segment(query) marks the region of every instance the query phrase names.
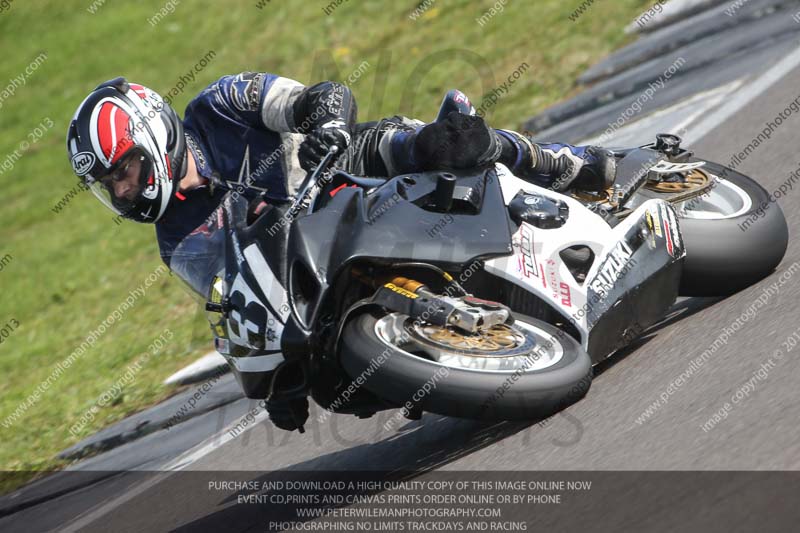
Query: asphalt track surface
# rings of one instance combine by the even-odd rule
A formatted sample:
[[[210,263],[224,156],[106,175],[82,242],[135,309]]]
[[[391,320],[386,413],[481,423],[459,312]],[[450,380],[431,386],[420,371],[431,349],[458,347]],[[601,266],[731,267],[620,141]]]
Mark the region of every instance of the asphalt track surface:
[[[790,350],[784,343],[800,326],[800,270],[777,288],[753,317],[740,318],[793,263],[800,263],[798,185],[778,202],[788,221],[791,240],[785,258],[773,275],[726,299],[696,298],[682,300],[664,322],[648,331],[643,339],[599,367],[587,397],[544,423],[483,423],[426,414],[418,421],[403,420],[388,432],[382,425],[396,412],[388,411],[366,420],[337,414],[318,424],[319,409],[313,409],[305,435],[281,433],[263,421],[263,413],[242,433],[234,438],[228,428],[253,404],[244,400],[185,423],[180,431],[158,432],[84,463],[83,470],[133,470],[254,471],[242,480],[277,471],[517,471],[800,470],[800,397],[798,389],[800,345]],[[266,531],[265,518],[223,495],[198,497],[203,487],[163,490],[171,485],[169,474],[119,473],[65,494],[0,519],[1,531],[81,530],[90,531],[211,530]],[[769,521],[770,506],[780,499],[776,486],[739,483],[727,487],[725,514],[717,516],[712,508],[692,508],[692,486],[676,487],[674,499],[662,500],[622,518],[612,506],[625,507],[626,500],[636,501],[638,484],[621,487],[616,499],[598,498],[572,510],[583,517],[571,519],[584,530],[678,530],[690,511],[707,531],[780,527]],[[726,163],[800,94],[800,66],[789,70],[739,110],[690,146],[702,157]],[[800,165],[797,139],[800,113],[794,113],[736,169],[757,179],[769,192],[777,189]],[[738,78],[741,87],[750,85],[798,46],[797,37],[775,44],[770,62],[768,51],[758,50],[758,66]],[[675,381],[738,318],[740,327],[702,367],[677,385]],[[726,418],[707,431],[701,427],[750,381],[753,390],[730,410]],[[570,509],[563,508],[528,518],[532,527],[565,524],[555,519]],[[782,490],[798,496],[797,479],[783,481]],[[664,393],[668,396],[646,419],[640,418]],[[774,360],[764,379],[752,380],[770,359]],[[744,511],[734,524],[720,522],[721,517],[731,521],[736,508]],[[749,525],[744,515],[760,517]],[[207,439],[209,426],[216,437]],[[691,132],[693,123],[681,125]],[[694,124],[708,115],[702,112]]]

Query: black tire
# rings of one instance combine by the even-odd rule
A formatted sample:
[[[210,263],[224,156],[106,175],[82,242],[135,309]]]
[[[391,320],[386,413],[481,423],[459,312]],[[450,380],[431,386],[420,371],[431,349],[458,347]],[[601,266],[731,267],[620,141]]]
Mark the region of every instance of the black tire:
[[[770,202],[768,192],[751,178],[716,163],[707,162],[705,168],[712,173],[738,186],[750,196],[753,204],[749,211],[735,218],[712,220],[680,218],[680,226],[686,250],[679,294],[683,296],[727,296],[753,284],[773,272],[782,259],[788,246],[788,228],[784,215],[776,202]],[[766,204],[763,217],[747,225],[745,231],[739,226]]]
[[[471,370],[455,367],[447,367],[449,372],[443,379],[434,381],[434,376],[444,365],[399,350],[382,341],[375,332],[376,322],[385,315],[366,313],[351,320],[344,330],[340,353],[341,363],[348,375],[355,380],[368,374],[363,386],[369,391],[399,406],[412,399],[415,393],[429,380],[436,385],[414,405],[422,410],[455,417],[500,420],[537,420],[549,416],[582,398],[588,390],[592,379],[592,369],[589,357],[573,338],[556,328],[533,318],[514,313],[516,320],[530,324],[554,337],[563,350],[563,358],[550,367],[534,371],[517,373],[513,372]],[[383,354],[389,355],[370,373],[370,362]]]

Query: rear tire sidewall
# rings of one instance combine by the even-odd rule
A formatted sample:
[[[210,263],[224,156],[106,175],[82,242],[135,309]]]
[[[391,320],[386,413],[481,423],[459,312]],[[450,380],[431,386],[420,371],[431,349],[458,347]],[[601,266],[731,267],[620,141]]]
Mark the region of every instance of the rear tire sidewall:
[[[770,200],[768,192],[751,178],[716,163],[707,162],[705,169],[739,187],[750,196],[753,204],[747,212],[739,216],[727,219],[711,220],[680,218],[680,226],[686,249],[679,295],[684,296],[722,296],[731,294],[753,284],[773,272],[782,259],[788,246],[788,228],[784,215],[776,202]],[[740,225],[762,208],[764,215],[753,222],[743,231]]]
[[[365,313],[350,321],[344,331],[340,352],[341,364],[348,375],[355,380],[363,379],[363,386],[371,392],[399,406],[409,401],[422,410],[450,416],[477,419],[540,419],[551,415],[583,397],[588,390],[593,376],[590,358],[575,340],[561,330],[532,318],[514,312],[515,319],[524,321],[556,337],[563,350],[563,357],[551,367],[529,372],[491,372],[450,367],[405,353],[382,342],[375,332],[376,322],[386,314]],[[370,375],[368,370],[373,359],[384,360]],[[424,394],[418,393],[425,383],[431,383]],[[411,401],[416,392],[418,401]],[[447,368],[446,376],[442,369]]]

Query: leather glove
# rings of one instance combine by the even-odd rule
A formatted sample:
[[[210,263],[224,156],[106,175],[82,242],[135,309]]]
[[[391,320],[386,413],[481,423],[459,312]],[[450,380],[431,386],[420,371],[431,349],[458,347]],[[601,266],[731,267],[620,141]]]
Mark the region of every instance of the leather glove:
[[[299,430],[300,433],[304,433],[303,425],[308,418],[309,412],[309,403],[306,395],[299,396],[277,395],[272,394],[266,401],[265,404],[270,419],[275,426],[286,431],[290,431]]]
[[[452,110],[445,118],[423,126],[413,137],[413,155],[422,170],[448,169],[463,169],[495,162],[501,154],[502,148],[499,137],[478,115],[466,115]]]
[[[305,138],[299,149],[298,156],[301,167],[308,172],[312,171],[326,155],[330,147],[334,145],[338,147],[340,155],[349,146],[351,139],[351,135],[342,120],[333,120],[317,128],[309,133]]]

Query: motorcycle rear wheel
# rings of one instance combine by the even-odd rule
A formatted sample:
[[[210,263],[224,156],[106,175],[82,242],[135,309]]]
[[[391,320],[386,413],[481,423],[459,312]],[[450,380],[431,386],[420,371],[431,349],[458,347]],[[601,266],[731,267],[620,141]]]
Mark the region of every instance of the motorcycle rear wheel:
[[[708,162],[703,168],[720,179],[708,195],[676,205],[686,250],[679,294],[683,296],[725,296],[746,288],[773,272],[784,256],[788,245],[788,230],[785,218],[780,208],[765,189],[754,180],[740,173],[716,163]]]
[[[515,324],[499,326],[482,335],[465,335],[455,329],[415,323],[407,316],[396,313],[365,313],[351,320],[345,328],[341,342],[340,362],[348,375],[372,393],[397,405],[454,417],[500,420],[537,420],[549,416],[582,398],[588,390],[592,379],[591,360],[577,342],[561,330],[533,318],[515,313]]]

